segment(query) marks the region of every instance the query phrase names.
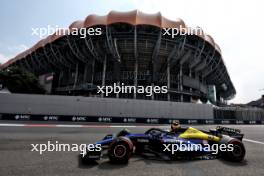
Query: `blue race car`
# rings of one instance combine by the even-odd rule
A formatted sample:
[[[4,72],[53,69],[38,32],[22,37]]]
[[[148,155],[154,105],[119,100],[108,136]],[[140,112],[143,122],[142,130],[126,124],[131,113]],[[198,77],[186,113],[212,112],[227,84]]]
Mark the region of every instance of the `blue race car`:
[[[193,158],[205,156],[215,158],[220,157],[228,161],[239,162],[244,159],[246,151],[242,141],[244,135],[240,133],[240,130],[218,126],[216,129],[206,131],[197,129],[192,127],[182,128],[175,132],[170,132],[157,128],[152,128],[141,134],[134,134],[125,129],[116,134],[107,134],[102,140],[95,143],[95,145],[101,146],[101,151],[92,151],[86,150],[85,154],[81,155],[82,162],[86,164],[101,159],[102,155],[107,155],[112,163],[127,163],[132,155],[137,154],[144,156],[151,156],[166,160],[173,160],[179,158]]]

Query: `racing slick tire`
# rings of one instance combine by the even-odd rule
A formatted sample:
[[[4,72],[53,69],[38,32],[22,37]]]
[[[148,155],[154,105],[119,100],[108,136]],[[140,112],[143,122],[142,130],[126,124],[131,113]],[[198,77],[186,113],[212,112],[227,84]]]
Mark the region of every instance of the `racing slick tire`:
[[[122,164],[126,164],[130,158],[133,151],[133,144],[131,140],[129,138],[125,137],[122,136],[115,139],[110,145],[108,151],[108,155],[111,163]]]
[[[240,162],[244,159],[246,152],[244,145],[240,140],[234,138],[234,139],[231,140],[227,143],[229,144],[233,144],[233,150],[231,151],[226,151],[222,153],[222,157],[227,160],[229,161],[236,162]]]

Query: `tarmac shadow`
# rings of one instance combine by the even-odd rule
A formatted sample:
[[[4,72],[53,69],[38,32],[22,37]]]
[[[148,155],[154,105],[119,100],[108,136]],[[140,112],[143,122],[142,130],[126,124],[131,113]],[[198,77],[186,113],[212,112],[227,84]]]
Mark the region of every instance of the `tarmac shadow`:
[[[148,165],[155,164],[167,164],[165,165],[171,164],[175,164],[179,165],[189,163],[198,162],[203,160],[201,159],[183,159],[165,160],[153,157],[147,157],[137,156],[133,156],[129,161],[127,164],[116,164],[112,163],[107,159],[103,159],[99,161],[95,161],[90,163],[83,163],[80,158],[79,156],[78,159],[78,167],[82,169],[90,169],[96,167],[99,169],[107,170],[124,168],[128,166],[128,164],[133,164],[131,163],[143,161],[144,163]],[[241,162],[233,162],[224,160],[224,159],[219,158],[215,160],[218,160],[224,164],[230,166],[239,167],[248,165],[247,159]]]
[[[248,161],[246,160],[244,160],[240,162],[233,162],[225,160],[220,158],[219,160],[218,158],[219,161],[226,165],[231,166],[237,167],[246,166],[248,165]]]
[[[83,162],[80,157],[79,155],[78,158],[78,168],[83,169],[90,169],[96,167],[99,169],[109,170],[112,169],[118,169],[126,167],[128,164],[129,163],[125,164],[116,164],[112,163],[107,159],[102,159],[99,161],[95,161],[87,163]]]
[[[103,162],[98,165],[98,169],[108,170],[117,169],[123,168],[127,167],[129,163],[123,164],[116,164],[112,163],[108,160],[107,160]]]
[[[92,162],[88,163],[84,163],[81,159],[80,155],[78,155],[77,158],[78,164],[78,168],[85,169],[90,169],[99,165],[97,161]]]

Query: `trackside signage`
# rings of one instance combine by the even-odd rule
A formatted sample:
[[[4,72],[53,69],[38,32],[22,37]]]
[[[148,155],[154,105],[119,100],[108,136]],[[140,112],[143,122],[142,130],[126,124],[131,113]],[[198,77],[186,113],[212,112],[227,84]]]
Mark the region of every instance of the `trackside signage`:
[[[3,113],[5,114],[0,114],[0,120],[4,120],[25,121],[61,121],[80,122],[87,122],[108,123],[135,123],[156,124],[169,124],[171,123],[175,120],[179,120],[181,124],[252,124],[250,125],[259,124],[264,124],[264,121],[252,120],[232,120],[210,119],[181,119],[165,118],[167,117],[162,118],[158,118],[138,117],[114,117],[94,116],[90,116],[68,115],[47,115],[25,114],[7,114]]]

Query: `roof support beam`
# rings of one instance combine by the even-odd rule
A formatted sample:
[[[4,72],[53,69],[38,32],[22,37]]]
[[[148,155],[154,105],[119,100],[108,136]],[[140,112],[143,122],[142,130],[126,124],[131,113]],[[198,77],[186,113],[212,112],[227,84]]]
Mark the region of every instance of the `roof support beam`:
[[[169,60],[171,68],[174,67],[174,66],[178,61],[184,54],[184,50],[186,42],[186,37],[187,37],[186,35],[182,36],[184,37],[180,36],[182,38],[178,39],[180,40],[179,43],[175,43],[174,49],[172,51],[169,56],[167,60]]]
[[[158,38],[155,45],[152,55],[152,62],[155,63],[158,61],[158,57],[161,43],[162,35],[162,30],[160,29],[158,36]]]
[[[25,64],[27,68],[30,72],[34,72],[34,71],[32,67],[28,61],[28,59],[24,58],[22,60]]]
[[[45,69],[43,62],[40,60],[42,60],[41,56],[37,55],[36,52],[33,52],[31,55],[32,59],[34,59],[38,65],[38,68],[43,71],[45,72],[47,69],[46,67]],[[32,55],[33,53],[33,57]]]
[[[88,36],[83,40],[85,40],[85,44],[92,56],[97,60],[102,63],[103,62],[101,58],[100,60],[100,57],[98,53],[95,49],[92,39],[90,36]]]
[[[67,68],[71,68],[71,63],[68,63],[70,62],[66,60],[66,57],[63,57],[58,48],[54,49],[56,47],[52,44],[50,44],[50,48],[51,52],[52,53],[54,57],[57,61],[58,62],[62,65],[63,65]]]
[[[105,85],[106,70],[107,58],[107,56],[105,55],[103,64],[102,77],[102,87],[106,86]],[[104,95],[102,92],[101,97],[104,97]]]
[[[85,63],[87,62],[86,58],[82,55],[80,50],[79,50],[78,46],[75,41],[75,40],[74,38],[71,42],[70,39],[70,37],[68,36],[66,36],[67,40],[67,43],[70,48],[71,51],[74,56],[79,60]]]
[[[190,68],[192,69],[196,66],[202,61],[201,56],[202,53],[205,47],[205,40],[202,41],[204,42],[200,42],[199,40],[198,44],[198,48],[195,53],[194,56],[194,61],[190,64]]]
[[[138,77],[137,79],[138,73],[138,56],[137,41],[137,28],[135,25],[134,30],[134,56],[135,60],[134,71],[134,86],[137,87],[138,83]],[[133,97],[135,100],[137,96],[136,91],[133,96]]]
[[[191,55],[191,51],[190,50],[185,53],[184,54],[181,58],[180,61],[181,66],[182,65],[188,61]]]
[[[110,52],[113,58],[120,62],[120,57],[117,46],[117,39],[114,39],[112,38],[111,29],[107,24],[106,27],[106,33],[107,45]]]
[[[167,61],[167,89],[170,90],[171,85],[171,81],[170,74],[171,76],[170,71],[170,63],[171,62]],[[170,101],[170,94],[168,91],[167,96],[167,101]]]
[[[138,58],[138,54],[137,41],[137,26],[134,26],[134,56],[136,60]]]
[[[52,52],[48,52],[46,47],[43,48],[44,56],[47,58],[45,60],[50,63],[51,66],[52,64],[53,69],[52,70],[56,69],[61,70],[63,67],[59,64],[54,63],[52,59],[53,59],[55,55],[54,55],[53,51],[51,49]],[[52,57],[50,57],[51,54]],[[51,48],[51,45],[50,46]]]

